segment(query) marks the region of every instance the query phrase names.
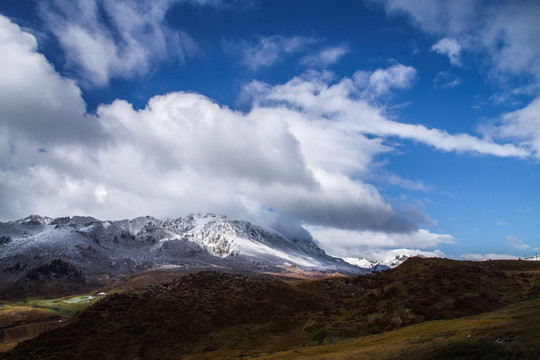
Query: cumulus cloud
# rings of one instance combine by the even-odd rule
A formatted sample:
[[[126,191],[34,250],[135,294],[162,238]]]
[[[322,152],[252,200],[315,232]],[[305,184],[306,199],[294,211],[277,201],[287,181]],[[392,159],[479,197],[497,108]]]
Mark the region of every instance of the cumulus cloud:
[[[153,97],[144,109],[136,110],[128,102],[120,100],[100,106],[94,115],[84,114],[84,106],[78,88],[71,81],[61,78],[36,50],[36,39],[2,18],[2,34],[11,34],[0,45],[17,57],[16,61],[5,62],[4,77],[12,76],[23,63],[32,64],[26,70],[34,78],[18,81],[21,92],[32,91],[35,79],[43,78],[41,90],[48,96],[45,105],[60,104],[48,121],[50,125],[57,120],[56,131],[42,133],[40,139],[46,146],[32,146],[34,130],[30,126],[22,127],[18,122],[33,120],[24,117],[46,114],[47,107],[38,108],[30,114],[13,114],[13,120],[5,122],[0,133],[2,157],[1,193],[5,202],[0,215],[4,219],[24,216],[35,212],[55,216],[78,213],[110,218],[138,216],[142,212],[162,217],[176,216],[195,211],[202,212],[211,211],[249,219],[262,219],[265,213],[275,213],[301,222],[348,229],[371,229],[398,233],[416,231],[418,226],[429,222],[425,215],[415,209],[395,210],[383,198],[374,187],[351,176],[366,171],[374,156],[390,150],[379,139],[348,131],[346,122],[329,120],[323,116],[316,117],[302,109],[291,109],[278,106],[255,106],[250,112],[241,113],[219,105],[202,95],[179,92]],[[88,122],[94,125],[101,136],[93,138],[85,132],[86,140],[73,141],[67,117],[80,132]],[[20,96],[17,109],[26,109],[37,98]],[[335,93],[335,100],[347,100],[347,94]],[[24,154],[25,162],[14,166]],[[378,111],[365,104],[365,111]],[[18,137],[11,136],[16,130]]]
[[[116,146],[122,147],[137,144],[141,149],[139,155],[157,171],[165,172],[172,168],[178,171],[190,171],[207,176],[226,178],[231,177],[255,182],[262,185],[280,184],[295,185],[311,189],[317,185],[308,169],[299,150],[299,142],[288,132],[287,122],[242,114],[216,104],[202,95],[178,92],[152,98],[145,109],[136,112],[128,102],[118,100],[110,105],[102,105],[97,112],[97,119],[114,140]]]
[[[392,89],[405,89],[410,87],[418,72],[413,67],[400,64],[395,64],[385,69],[377,69],[373,72],[359,71],[355,73],[354,78],[356,85],[365,88],[365,94],[373,96],[373,95],[377,96],[389,93]]]
[[[24,31],[4,17],[0,15],[0,48],[3,55],[0,58],[0,198],[2,198],[0,217],[10,219],[34,212],[39,209],[49,209],[61,203],[68,204],[68,199],[80,201],[84,205],[73,208],[86,211],[87,194],[93,194],[94,187],[78,192],[81,183],[75,179],[84,177],[84,171],[77,165],[74,169],[70,160],[72,152],[59,153],[59,146],[68,147],[76,151],[83,147],[99,145],[106,141],[106,136],[99,126],[85,117],[85,104],[81,97],[80,90],[73,81],[61,77],[47,61],[43,55],[37,52],[37,42],[34,36]]]
[[[18,26],[10,22],[7,18],[0,16],[0,46],[3,54],[0,58],[0,124],[0,130],[15,138],[19,136],[29,137],[38,143],[40,148],[46,148],[52,140],[61,139],[65,141],[76,139],[80,140],[92,135],[91,126],[83,119],[86,108],[85,104],[81,97],[80,91],[73,81],[61,77],[48,62],[43,55],[37,52],[37,42],[34,36],[21,30]]]
[[[431,47],[431,51],[434,51],[440,54],[448,57],[451,64],[453,65],[460,66],[461,64],[461,47],[458,42],[454,39],[448,38],[444,38],[439,41]]]
[[[304,52],[308,46],[318,42],[313,38],[300,36],[290,37],[286,37],[279,35],[272,35],[274,36],[262,37],[250,41],[244,40],[239,42],[225,41],[224,46],[226,52],[232,55],[240,54],[242,63],[253,70],[271,66],[281,61],[286,57]]]
[[[386,253],[388,249],[404,248],[413,249],[432,249],[442,244],[454,244],[452,235],[432,233],[424,229],[419,229],[413,232],[401,233],[391,233],[375,231],[359,231],[342,229],[320,226],[306,226],[307,229],[320,244],[332,254],[336,256],[349,257],[366,255],[370,252],[375,253]],[[378,260],[374,258],[369,260]]]
[[[99,0],[79,0],[75,1],[59,0],[48,0],[40,3],[41,12],[49,31],[55,35],[66,54],[69,65],[77,71],[85,84],[100,86],[107,85],[111,78],[130,78],[147,73],[152,65],[160,61],[169,60],[181,64],[197,51],[197,46],[191,37],[183,32],[173,30],[166,26],[164,18],[171,4],[183,2],[179,0],[139,1],[135,2],[122,0],[103,1]],[[199,1],[202,4],[208,3]]]
[[[365,92],[371,88],[385,92],[410,86],[411,70],[400,64],[368,73],[365,83],[352,76],[336,81],[327,73],[310,72],[278,86],[255,81],[244,89],[254,106],[249,111],[241,112],[222,106],[200,94],[177,92],[151,98],[144,109],[134,109],[130,103],[120,100],[99,106],[96,114],[86,114],[79,89],[74,83],[59,76],[43,56],[36,52],[36,39],[4,18],[0,18],[0,47],[4,55],[0,82],[2,126],[0,130],[0,197],[4,200],[0,212],[1,219],[11,219],[34,213],[55,216],[80,214],[113,219],[149,214],[163,218],[180,216],[192,212],[213,212],[269,224],[277,217],[290,219],[286,228],[302,234],[299,223],[310,227],[320,242],[337,252],[357,246],[396,247],[430,249],[453,241],[450,235],[432,233],[422,228],[432,223],[427,216],[411,206],[394,207],[371,185],[361,180],[372,168],[375,157],[394,150],[386,139],[393,137],[420,142],[441,150],[500,156],[528,156],[528,151],[510,144],[500,144],[466,134],[453,135],[441,130],[392,120]],[[54,129],[38,133],[36,118]],[[13,98],[11,85],[18,91],[18,98]],[[17,106],[10,109],[8,101],[17,101]]]

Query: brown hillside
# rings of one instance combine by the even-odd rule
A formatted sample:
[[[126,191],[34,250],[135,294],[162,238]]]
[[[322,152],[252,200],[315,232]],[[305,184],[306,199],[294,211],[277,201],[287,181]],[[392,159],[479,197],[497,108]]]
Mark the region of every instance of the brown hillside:
[[[1,358],[8,359],[62,359],[126,359],[231,358],[286,349],[387,331],[430,320],[454,318],[494,310],[539,293],[540,285],[540,263],[521,261],[466,262],[441,259],[412,258],[394,270],[353,278],[333,278],[287,282],[212,272],[205,272],[187,276],[169,283],[109,296],[82,312],[67,326],[53,330],[21,344]]]

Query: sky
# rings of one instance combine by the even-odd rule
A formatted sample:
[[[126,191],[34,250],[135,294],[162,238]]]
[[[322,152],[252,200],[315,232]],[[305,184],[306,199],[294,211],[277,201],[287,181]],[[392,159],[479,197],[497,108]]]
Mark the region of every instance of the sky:
[[[540,247],[540,0],[456,1],[389,0],[136,0],[2,0],[0,8],[0,221],[14,220],[34,213],[51,217],[81,215],[113,220],[148,215],[163,219],[210,212],[271,227],[289,236],[310,236],[332,256],[379,258],[396,252],[474,260],[533,256]]]

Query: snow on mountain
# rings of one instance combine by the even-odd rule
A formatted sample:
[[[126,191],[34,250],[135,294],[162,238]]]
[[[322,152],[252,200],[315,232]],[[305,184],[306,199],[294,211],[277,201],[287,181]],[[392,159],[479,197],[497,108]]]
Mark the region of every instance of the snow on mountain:
[[[360,267],[367,268],[373,271],[385,270],[390,268],[394,268],[404,262],[407,258],[416,256],[425,257],[433,257],[446,258],[446,255],[440,250],[427,251],[415,249],[403,249],[375,250],[365,253],[364,257],[357,258],[347,257],[342,260]]]
[[[405,261],[409,256],[405,255],[397,255],[393,258],[389,258],[377,261],[370,260],[363,258],[343,258],[343,260],[353,265],[360,267],[369,269],[373,271],[378,271],[385,270],[396,267]]]
[[[0,224],[0,261],[3,281],[11,281],[30,269],[46,264],[57,258],[70,262],[88,275],[110,274],[117,275],[158,266],[171,265],[190,267],[220,266],[251,271],[283,271],[288,267],[295,266],[307,270],[361,274],[367,271],[337,258],[329,256],[311,240],[288,238],[276,231],[260,227],[244,221],[232,221],[223,216],[191,214],[185,217],[163,221],[149,216],[117,221],[103,221],[88,217],[77,216],[52,219],[35,215],[19,220]]]
[[[535,261],[540,261],[540,255],[538,254],[535,255],[524,259],[524,260]]]

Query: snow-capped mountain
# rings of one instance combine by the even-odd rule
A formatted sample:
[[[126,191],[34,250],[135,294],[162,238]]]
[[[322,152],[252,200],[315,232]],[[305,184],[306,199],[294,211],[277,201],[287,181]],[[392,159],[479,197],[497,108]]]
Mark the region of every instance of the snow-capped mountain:
[[[77,216],[53,219],[35,215],[19,220],[0,224],[0,272],[4,272],[0,282],[13,281],[30,269],[45,265],[57,258],[74,265],[86,275],[119,275],[163,265],[174,265],[189,268],[216,266],[253,271],[284,271],[287,267],[330,272],[340,272],[348,274],[361,274],[367,271],[337,258],[329,256],[310,239],[291,239],[273,230],[263,228],[244,221],[232,221],[223,216],[208,215],[191,215],[176,219],[163,221],[149,216],[117,221],[103,221],[88,217]]]
[[[540,255],[538,254],[536,254],[532,256],[524,259],[524,260],[535,261],[540,261]]]
[[[406,255],[397,255],[394,257],[381,260],[377,261],[370,260],[363,258],[343,258],[343,260],[353,265],[363,268],[369,269],[373,271],[380,271],[385,270],[396,267],[405,261],[409,257]]]

